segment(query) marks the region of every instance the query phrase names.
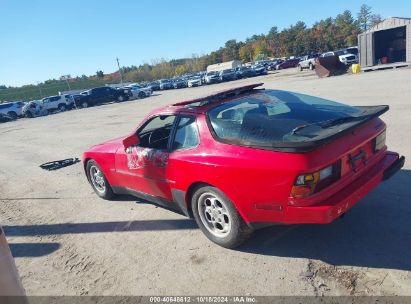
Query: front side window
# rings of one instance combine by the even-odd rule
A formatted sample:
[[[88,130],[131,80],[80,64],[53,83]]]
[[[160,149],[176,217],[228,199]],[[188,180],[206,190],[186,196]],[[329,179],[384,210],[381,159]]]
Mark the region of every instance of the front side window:
[[[175,118],[175,116],[160,115],[153,118],[146,123],[141,130],[138,131],[137,134],[139,136],[140,140],[139,146],[143,147],[163,150],[167,150],[170,137]]]
[[[185,116],[181,117],[177,126],[175,136],[172,147],[173,151],[174,150],[188,149],[196,147],[199,143],[199,137],[195,116]]]

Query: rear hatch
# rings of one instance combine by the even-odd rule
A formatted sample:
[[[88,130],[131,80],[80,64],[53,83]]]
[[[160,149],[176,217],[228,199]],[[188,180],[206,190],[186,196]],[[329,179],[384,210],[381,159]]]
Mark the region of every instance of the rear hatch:
[[[221,104],[207,111],[207,116],[211,125],[213,134],[218,140],[228,143],[261,149],[283,152],[300,153],[306,153],[317,149],[351,132],[381,115],[389,109],[387,105],[375,106],[360,106],[354,107],[316,97],[298,93],[276,90],[268,90],[247,95]]]

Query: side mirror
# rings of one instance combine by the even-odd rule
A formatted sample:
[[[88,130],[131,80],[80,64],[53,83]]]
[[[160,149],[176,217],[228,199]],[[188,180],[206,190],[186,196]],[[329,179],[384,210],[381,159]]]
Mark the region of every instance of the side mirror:
[[[123,145],[125,150],[130,147],[133,146],[138,145],[139,141],[140,141],[138,136],[135,134],[133,134],[123,139]]]

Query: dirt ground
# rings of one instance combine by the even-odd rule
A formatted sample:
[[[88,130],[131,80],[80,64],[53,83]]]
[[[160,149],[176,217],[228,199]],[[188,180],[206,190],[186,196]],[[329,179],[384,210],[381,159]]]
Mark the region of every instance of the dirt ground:
[[[42,170],[38,166],[45,162],[72,157],[81,157],[82,152],[94,144],[129,133],[149,111],[159,106],[246,83],[264,82],[266,88],[278,88],[316,95],[355,105],[390,104],[391,110],[382,117],[388,124],[387,141],[389,148],[411,158],[411,69],[399,69],[319,79],[310,70],[298,74],[294,69],[256,78],[204,87],[159,92],[150,98],[62,113],[34,119],[24,119],[0,125],[0,222],[5,229],[24,287],[29,295],[372,295],[411,295],[411,165],[406,162],[404,169],[372,192],[342,219],[328,225],[307,225],[272,227],[256,232],[251,240],[237,250],[227,250],[209,242],[192,221],[180,215],[129,197],[123,197],[113,203],[98,198],[85,179],[81,163],[52,172]]]

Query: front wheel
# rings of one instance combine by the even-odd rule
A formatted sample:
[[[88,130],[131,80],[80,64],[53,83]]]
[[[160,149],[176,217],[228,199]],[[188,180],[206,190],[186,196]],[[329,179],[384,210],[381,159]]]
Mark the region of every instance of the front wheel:
[[[230,200],[217,188],[210,186],[205,186],[197,189],[192,196],[191,205],[194,217],[198,225],[202,231],[210,240],[219,245],[226,248],[234,248],[238,246],[248,239],[253,230],[246,224]]]
[[[66,106],[64,104],[60,104],[58,107],[58,109],[61,113],[62,112],[66,111]]]
[[[313,64],[310,63],[309,66],[309,70],[314,70],[314,68]]]
[[[138,97],[141,99],[145,98],[146,96],[146,94],[145,93],[141,91],[141,92],[138,93]]]
[[[125,99],[123,95],[119,95],[117,98],[118,103],[119,102],[123,102]]]
[[[13,111],[11,111],[7,113],[12,119],[12,120],[16,120],[18,117],[17,113]]]
[[[114,193],[111,187],[99,165],[93,160],[91,160],[87,162],[86,170],[87,176],[87,177],[94,191],[95,191],[98,196],[104,199],[109,200],[114,197]]]

